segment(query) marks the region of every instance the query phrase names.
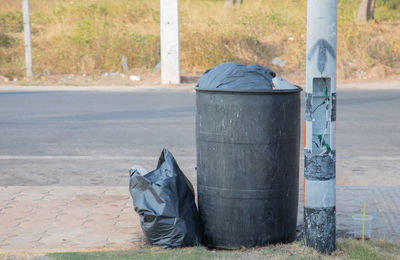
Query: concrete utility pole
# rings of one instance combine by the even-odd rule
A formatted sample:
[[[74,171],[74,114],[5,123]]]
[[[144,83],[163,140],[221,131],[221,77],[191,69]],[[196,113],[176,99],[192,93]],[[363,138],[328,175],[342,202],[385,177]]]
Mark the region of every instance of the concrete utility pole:
[[[29,0],[22,0],[23,19],[24,25],[24,31],[25,51],[26,71],[26,76],[28,77],[33,77],[32,58],[31,35],[30,22],[30,21]]]
[[[304,239],[305,245],[315,248],[320,252],[330,253],[336,249],[336,161],[335,138],[336,106],[336,60],[337,38],[337,0],[308,0],[307,15],[307,45],[305,111],[305,148],[304,153],[305,157],[304,174]]]
[[[160,13],[161,35],[161,80],[162,84],[180,84],[180,54],[179,19],[179,0],[160,0]]]

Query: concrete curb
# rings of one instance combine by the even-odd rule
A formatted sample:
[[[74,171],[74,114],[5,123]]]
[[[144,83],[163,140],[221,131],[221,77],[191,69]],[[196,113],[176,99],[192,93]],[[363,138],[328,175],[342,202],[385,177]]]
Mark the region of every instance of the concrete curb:
[[[377,82],[357,83],[352,83],[338,84],[338,89],[341,90],[400,90],[400,81],[384,81],[382,82]]]
[[[149,85],[131,86],[119,86],[115,85],[105,86],[14,86],[10,85],[6,86],[0,86],[0,92],[15,92],[48,91],[87,91],[110,92],[140,92],[144,91],[149,92],[171,92],[179,91],[188,92],[192,92],[195,84],[181,84],[179,85],[168,85],[164,86],[158,85],[153,86]]]
[[[178,91],[189,92],[194,92],[194,88],[196,84],[180,84],[178,85],[149,85],[127,86],[109,85],[111,86],[22,86],[8,85],[0,86],[0,92],[19,92],[42,91],[88,91],[111,92],[174,92]],[[400,81],[384,81],[382,82],[352,83],[346,83],[337,85],[338,90],[400,90]]]

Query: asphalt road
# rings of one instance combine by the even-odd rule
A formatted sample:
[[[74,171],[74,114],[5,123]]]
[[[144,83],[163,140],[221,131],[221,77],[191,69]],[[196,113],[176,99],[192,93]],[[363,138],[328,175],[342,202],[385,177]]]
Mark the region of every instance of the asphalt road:
[[[139,164],[150,170],[155,167],[162,148],[168,148],[175,156],[179,164],[191,181],[195,183],[195,136],[194,129],[195,93],[180,91],[161,92],[147,91],[124,92],[112,91],[0,91],[0,186],[25,185],[98,185],[123,186],[128,185],[128,170],[132,165]],[[336,143],[337,149],[337,185],[388,185],[400,185],[398,174],[400,170],[400,90],[338,90]]]

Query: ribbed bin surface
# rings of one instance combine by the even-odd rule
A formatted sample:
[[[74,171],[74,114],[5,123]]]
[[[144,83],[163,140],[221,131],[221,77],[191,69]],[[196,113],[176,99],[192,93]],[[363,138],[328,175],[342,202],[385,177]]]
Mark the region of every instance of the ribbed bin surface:
[[[297,215],[300,129],[300,88],[292,90],[257,90],[249,91],[204,90],[196,88],[196,123],[198,199],[200,215],[203,222],[205,231],[204,235],[206,245],[212,247],[234,249],[242,247],[262,246],[270,243],[289,242],[295,240]]]

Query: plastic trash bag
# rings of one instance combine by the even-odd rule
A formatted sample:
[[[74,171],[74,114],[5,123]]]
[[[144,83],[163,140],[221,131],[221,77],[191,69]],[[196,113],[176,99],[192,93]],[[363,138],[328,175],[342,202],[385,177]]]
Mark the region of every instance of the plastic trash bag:
[[[141,226],[148,243],[165,248],[202,245],[202,224],[195,204],[193,187],[190,182],[184,175],[177,164],[172,154],[167,150],[163,148],[157,167],[154,171],[147,173],[141,167],[133,167],[130,171],[130,192],[132,196],[135,211],[139,214]]]
[[[223,90],[263,90],[267,89],[271,90],[273,88],[272,79],[277,75],[272,70],[266,67],[254,64],[248,65],[232,62],[225,62],[227,63],[222,63],[215,67],[206,71],[199,80],[197,87],[200,89],[208,89],[212,90],[216,89]]]
[[[201,89],[216,90],[246,90],[244,91],[253,90],[284,90],[297,89],[297,87],[277,76],[270,68],[255,64],[245,65],[233,62],[225,62],[227,63],[222,63],[213,68],[206,71],[201,77],[198,82],[197,88]]]

